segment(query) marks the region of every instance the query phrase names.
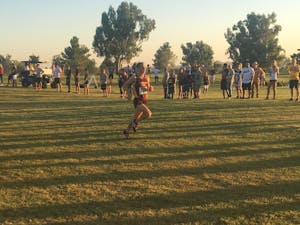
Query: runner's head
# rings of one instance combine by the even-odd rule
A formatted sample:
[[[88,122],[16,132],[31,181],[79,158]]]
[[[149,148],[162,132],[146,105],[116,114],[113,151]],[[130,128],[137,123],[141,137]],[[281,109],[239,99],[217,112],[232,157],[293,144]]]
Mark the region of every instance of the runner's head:
[[[143,62],[139,62],[141,63],[137,63],[136,68],[136,72],[137,76],[139,76],[145,74],[146,70],[146,68]]]

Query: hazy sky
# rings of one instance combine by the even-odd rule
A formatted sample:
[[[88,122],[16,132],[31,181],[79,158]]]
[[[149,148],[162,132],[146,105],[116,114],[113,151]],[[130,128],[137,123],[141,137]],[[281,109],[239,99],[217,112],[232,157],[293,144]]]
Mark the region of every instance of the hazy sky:
[[[172,49],[178,57],[179,63],[182,56],[180,45],[188,42],[203,41],[211,46],[215,54],[213,59],[224,61],[228,59],[225,53],[228,46],[223,35],[227,29],[246,17],[250,12],[269,14],[273,12],[277,13],[277,24],[281,25],[283,29],[280,33],[279,40],[287,55],[297,52],[300,47],[300,0],[254,0],[248,1],[238,0],[132,0],[148,17],[156,20],[156,29],[150,34],[150,38],[143,46],[143,50],[138,59],[150,64],[157,49],[165,42],[170,42]],[[120,4],[122,0],[0,0],[0,19],[1,23],[0,42],[0,54],[4,55],[9,54],[15,59],[20,60],[28,59],[31,54],[39,55],[41,60],[51,61],[53,56],[61,53],[65,47],[69,46],[69,42],[72,36],[78,36],[80,43],[90,48],[92,53],[92,43],[96,28],[101,24],[101,13],[108,10],[110,4],[115,8]]]

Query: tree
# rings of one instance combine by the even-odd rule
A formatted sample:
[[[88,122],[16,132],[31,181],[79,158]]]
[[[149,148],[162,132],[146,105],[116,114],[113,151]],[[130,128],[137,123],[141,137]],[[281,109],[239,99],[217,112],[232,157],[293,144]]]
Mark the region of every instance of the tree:
[[[185,45],[183,45],[181,46],[184,57],[182,58],[183,62],[182,64],[185,65],[202,64],[206,66],[211,66],[213,61],[213,57],[214,51],[213,53],[212,47],[202,41],[198,41],[194,44],[190,43],[190,42]]]
[[[111,62],[113,61],[109,58],[105,58],[100,66],[101,69],[106,69],[114,67],[114,62]]]
[[[39,56],[37,56],[33,54],[34,55],[29,56],[29,61],[35,64],[39,62],[40,60],[39,61]]]
[[[150,32],[155,29],[155,21],[146,17],[139,8],[132,3],[122,2],[116,11],[111,5],[107,13],[105,11],[102,15],[101,24],[102,25],[96,28],[96,33],[94,37],[93,45],[94,49],[98,56],[103,57],[107,59],[111,59],[114,63],[117,71],[123,61],[129,62],[132,58],[138,55],[142,50],[142,43],[146,40],[148,40]]]
[[[168,68],[169,66],[173,67],[175,65],[176,55],[171,51],[171,47],[169,43],[170,42],[166,42],[158,49],[154,57],[155,57],[153,60],[154,64],[153,65],[157,68],[161,70],[164,68]]]
[[[73,68],[77,67],[82,71],[85,69],[90,62],[89,61],[90,54],[89,53],[89,49],[84,45],[80,45],[79,42],[79,38],[75,36],[70,40],[70,46],[64,49],[64,52],[61,53],[62,58],[65,62],[65,63]]]
[[[281,60],[283,57],[282,52],[284,51],[278,42],[278,35],[281,30],[281,26],[276,24],[276,16],[275,12],[270,15],[265,16],[264,14],[261,15],[259,14],[252,13],[247,15],[247,19],[239,22],[230,29],[228,27],[225,37],[229,45],[230,46],[226,52],[233,61],[238,63],[242,63],[247,61],[252,62],[257,61],[264,67],[269,66],[272,60]]]
[[[216,73],[221,73],[223,69],[224,63],[225,62],[219,61],[215,61],[213,64],[213,68],[215,69]]]
[[[298,64],[300,64],[300,49],[298,49],[298,53],[294,53],[289,57],[293,58],[297,58]]]
[[[52,60],[52,64],[65,65],[66,64],[66,60],[62,58],[61,54],[53,56]]]
[[[12,59],[11,60],[11,55],[5,55],[7,56],[0,55],[0,64],[2,64],[5,73],[8,74],[11,68],[11,65],[14,63]]]

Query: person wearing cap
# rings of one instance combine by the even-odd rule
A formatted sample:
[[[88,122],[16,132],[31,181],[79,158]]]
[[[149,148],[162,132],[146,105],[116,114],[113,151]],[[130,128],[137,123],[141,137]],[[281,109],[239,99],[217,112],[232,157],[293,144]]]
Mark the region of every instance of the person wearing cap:
[[[299,101],[299,79],[300,67],[297,63],[296,57],[292,59],[292,63],[288,68],[288,73],[290,77],[289,86],[289,87],[291,91],[291,96],[290,101],[293,101],[293,90],[296,89],[296,95],[297,93],[296,101]]]
[[[252,65],[253,68],[255,73],[253,79],[252,87],[251,90],[252,88],[252,93],[251,97],[254,98],[254,89],[256,89],[256,98],[260,97],[259,96],[259,89],[261,80],[260,79],[265,76],[265,74],[264,70],[260,67],[259,68],[259,64],[256,62],[255,61]]]

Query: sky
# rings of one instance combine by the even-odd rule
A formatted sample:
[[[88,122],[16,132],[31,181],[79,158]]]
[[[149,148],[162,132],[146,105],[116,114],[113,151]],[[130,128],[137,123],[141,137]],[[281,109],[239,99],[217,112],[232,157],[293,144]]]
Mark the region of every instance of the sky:
[[[177,56],[177,63],[180,63],[182,56],[181,45],[190,42],[202,41],[211,46],[214,52],[214,60],[227,61],[229,56],[225,54],[228,46],[224,36],[225,32],[240,20],[244,20],[249,13],[266,14],[277,13],[277,23],[283,27],[279,35],[280,45],[285,49],[288,56],[300,49],[300,0],[253,0],[249,1],[237,0],[130,0],[138,6],[147,17],[156,20],[156,29],[150,33],[150,38],[143,45],[143,51],[134,61],[143,61],[148,64],[152,64],[155,52],[166,42],[170,43],[172,50]],[[99,64],[102,59],[96,57],[92,48],[92,44],[96,28],[101,25],[101,14],[108,11],[108,7],[112,6],[116,9],[122,1],[118,0],[0,0],[0,19],[1,23],[0,42],[0,55],[10,54],[15,60],[26,60],[31,54],[38,55],[42,61],[51,61],[52,57],[61,53],[69,45],[70,39],[74,36],[78,36],[80,44],[86,45],[91,51],[92,56]]]

